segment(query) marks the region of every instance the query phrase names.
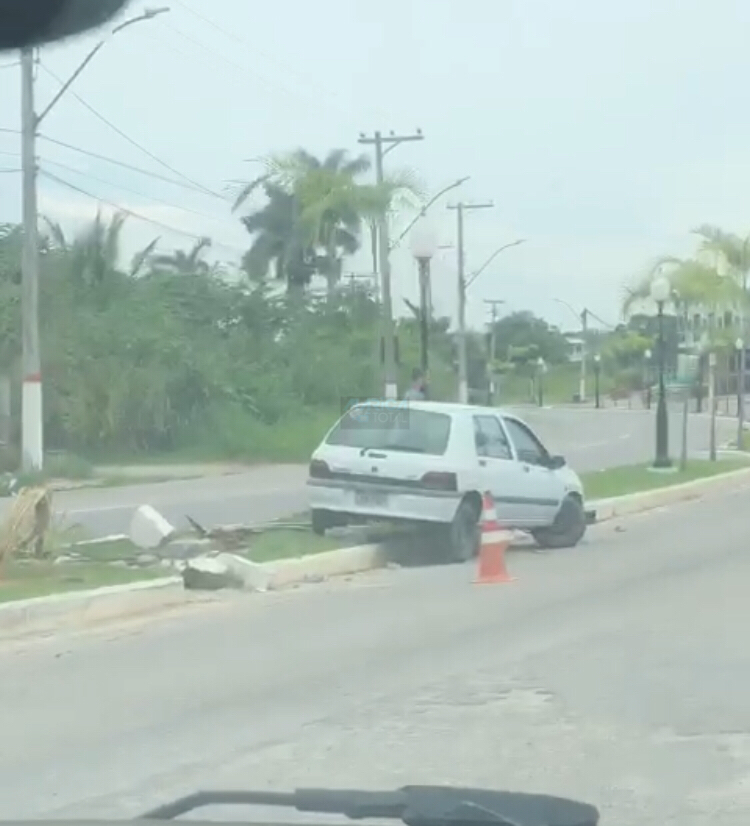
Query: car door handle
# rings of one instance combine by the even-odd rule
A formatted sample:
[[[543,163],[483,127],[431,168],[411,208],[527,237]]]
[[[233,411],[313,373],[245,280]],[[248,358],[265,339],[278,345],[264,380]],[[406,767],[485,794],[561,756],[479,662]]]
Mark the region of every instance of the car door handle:
[[[481,467],[486,467],[487,463],[486,460],[482,459],[480,459],[478,463]]]
[[[524,472],[529,473],[530,471],[530,466],[528,465],[523,465],[523,468]]]

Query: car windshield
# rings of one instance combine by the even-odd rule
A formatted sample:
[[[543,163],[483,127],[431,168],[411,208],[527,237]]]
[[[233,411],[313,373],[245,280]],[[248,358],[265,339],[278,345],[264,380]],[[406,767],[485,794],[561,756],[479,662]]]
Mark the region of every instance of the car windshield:
[[[360,405],[348,411],[337,424],[326,439],[327,444],[346,446],[360,449],[391,450],[443,456],[447,447],[451,426],[451,417],[445,414],[428,411],[373,405]]]

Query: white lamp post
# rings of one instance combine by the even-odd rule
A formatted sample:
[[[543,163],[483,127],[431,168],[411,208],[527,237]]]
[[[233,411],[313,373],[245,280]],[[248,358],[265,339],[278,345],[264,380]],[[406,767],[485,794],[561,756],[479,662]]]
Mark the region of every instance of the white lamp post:
[[[651,285],[651,297],[657,306],[658,318],[658,373],[659,387],[656,420],[656,453],[653,467],[665,469],[671,467],[672,463],[669,457],[668,430],[668,418],[666,402],[665,379],[665,350],[664,323],[664,304],[670,298],[671,288],[669,280],[661,274],[657,274]]]
[[[421,367],[426,375],[429,363],[428,352],[429,320],[431,316],[431,308],[430,269],[431,261],[438,248],[437,236],[429,222],[423,215],[415,224],[411,232],[410,243],[412,253],[418,263],[419,279],[420,311]]]

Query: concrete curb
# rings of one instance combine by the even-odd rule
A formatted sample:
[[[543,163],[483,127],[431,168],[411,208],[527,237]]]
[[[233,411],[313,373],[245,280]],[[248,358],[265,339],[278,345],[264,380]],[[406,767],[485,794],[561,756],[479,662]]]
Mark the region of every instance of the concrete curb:
[[[596,510],[596,523],[602,522],[613,518],[636,514],[668,505],[696,499],[708,492],[732,488],[739,482],[750,482],[750,468],[737,470],[680,484],[608,499],[599,500],[589,503],[592,508]]]
[[[0,604],[0,635],[11,636],[20,633],[41,634],[123,617],[128,617],[185,602],[186,596],[181,577],[174,576],[83,591],[75,591],[7,602]]]
[[[130,618],[171,607],[206,601],[216,602],[217,592],[187,591],[184,587],[181,575],[157,579],[81,591],[75,591],[21,600],[0,603],[0,637],[12,637],[31,634],[47,634],[124,618]],[[375,544],[367,544],[264,564],[270,573],[269,591],[325,579],[383,568],[389,560],[382,546]]]
[[[0,636],[11,636],[39,633],[49,633],[125,617],[131,617],[174,606],[216,600],[216,594],[184,590],[181,576],[175,576],[141,582],[15,601],[0,604]],[[390,556],[380,544],[367,544],[264,564],[270,573],[269,591],[334,577],[360,573],[386,567]],[[703,493],[731,488],[742,482],[750,482],[750,468],[662,488],[588,503],[588,509],[596,512],[596,523],[652,510],[663,506],[700,498]]]

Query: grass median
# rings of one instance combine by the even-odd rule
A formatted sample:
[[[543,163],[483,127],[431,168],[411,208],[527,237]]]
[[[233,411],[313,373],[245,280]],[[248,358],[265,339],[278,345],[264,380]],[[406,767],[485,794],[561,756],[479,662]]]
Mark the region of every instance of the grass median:
[[[747,460],[728,458],[712,462],[708,460],[690,460],[685,470],[665,471],[654,471],[649,464],[642,464],[621,466],[580,474],[587,500],[605,499],[677,485],[730,472],[749,468]]]

